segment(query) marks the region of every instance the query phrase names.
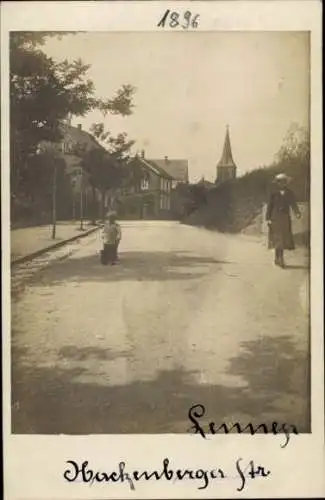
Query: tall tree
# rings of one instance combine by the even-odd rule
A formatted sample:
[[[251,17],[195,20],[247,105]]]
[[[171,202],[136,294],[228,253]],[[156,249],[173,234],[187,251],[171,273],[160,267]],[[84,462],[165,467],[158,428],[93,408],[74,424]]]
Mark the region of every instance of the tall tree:
[[[21,174],[28,166],[27,160],[29,156],[35,154],[37,146],[42,140],[57,141],[60,137],[60,120],[64,119],[71,111],[77,114],[84,114],[92,108],[93,83],[89,81],[84,81],[83,78],[88,68],[79,61],[75,61],[70,65],[62,63],[56,65],[53,60],[40,50],[39,45],[44,43],[47,34],[29,34],[17,32],[11,34],[10,55],[10,77],[11,159],[13,186],[14,191],[19,188]]]
[[[102,143],[121,170],[121,179],[125,185],[133,184],[138,180],[142,173],[142,169],[139,169],[138,163],[134,161],[131,161],[131,150],[135,143],[135,141],[129,138],[125,132],[117,134],[115,137],[111,135],[110,131],[105,130],[104,123],[96,123],[91,126],[91,133]]]
[[[283,143],[276,156],[276,161],[281,162],[296,161],[303,162],[307,166],[310,160],[310,136],[309,129],[301,126],[293,122],[289,128],[284,138]]]
[[[12,32],[10,43],[10,80],[11,176],[11,191],[14,196],[30,193],[33,176],[30,171],[31,165],[29,158],[35,154],[38,144],[42,141],[59,141],[61,137],[60,123],[69,115],[82,116],[91,110],[97,108],[104,114],[111,113],[126,116],[132,113],[132,98],[135,89],[130,85],[123,85],[111,99],[100,99],[95,96],[95,90],[93,82],[87,78],[87,73],[90,66],[83,63],[80,59],[72,62],[64,61],[57,63],[51,58],[47,56],[41,48],[49,36],[63,36],[71,32]]]
[[[101,218],[104,214],[105,202],[108,194],[111,207],[114,205],[116,190],[125,183],[129,176],[129,170],[128,165],[130,149],[135,141],[128,139],[126,132],[113,137],[109,132],[104,132],[104,128],[103,124],[94,124],[91,128],[92,133],[99,139],[105,141],[105,147],[92,150],[79,154],[82,158],[82,166],[88,175],[88,179],[93,191],[93,204],[95,204],[95,190],[98,189],[101,193]],[[93,207],[93,223],[95,216],[95,210]]]
[[[275,158],[274,166],[277,171],[283,171],[292,178],[291,185],[298,199],[305,201],[309,200],[310,182],[310,134],[309,129],[293,123],[290,127]]]

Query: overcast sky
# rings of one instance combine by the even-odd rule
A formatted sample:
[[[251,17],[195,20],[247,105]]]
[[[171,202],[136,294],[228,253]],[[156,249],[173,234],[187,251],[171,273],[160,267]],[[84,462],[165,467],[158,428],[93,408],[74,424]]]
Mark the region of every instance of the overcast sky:
[[[269,165],[280,146],[287,130],[292,122],[305,125],[308,121],[309,77],[309,46],[307,34],[294,32],[251,32],[141,33],[99,33],[93,32],[64,37],[60,40],[50,39],[44,49],[50,56],[60,60],[80,58],[86,63],[90,64],[89,77],[93,79],[99,97],[111,97],[122,84],[130,83],[137,88],[134,115],[125,118],[110,116],[103,119],[99,113],[94,112],[85,117],[74,120],[74,124],[80,123],[87,131],[92,123],[104,121],[107,127],[114,133],[126,131],[137,143],[136,148],[145,149],[147,158],[185,158],[189,160],[190,177],[192,181],[199,180],[203,174],[207,180],[215,181],[216,165],[220,158],[227,124],[229,124],[234,159],[238,168],[238,175],[262,165]]]

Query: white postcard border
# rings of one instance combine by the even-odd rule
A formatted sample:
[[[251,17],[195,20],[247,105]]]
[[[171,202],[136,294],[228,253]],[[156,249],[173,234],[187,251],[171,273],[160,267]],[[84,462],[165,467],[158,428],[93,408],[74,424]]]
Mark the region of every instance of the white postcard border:
[[[2,178],[2,216],[3,312],[3,343],[5,500],[24,500],[118,498],[223,498],[313,497],[325,494],[323,474],[325,468],[324,449],[324,397],[323,288],[322,279],[323,259],[322,216],[323,212],[322,183],[321,22],[321,3],[316,1],[288,1],[283,2],[265,1],[212,2],[8,2],[2,5]],[[10,278],[9,217],[9,138],[8,32],[12,30],[33,31],[67,30],[106,31],[153,31],[167,7],[177,11],[186,10],[200,14],[199,31],[252,30],[259,31],[270,30],[311,31],[311,149],[311,321],[312,371],[312,435],[293,436],[285,449],[281,449],[283,436],[219,436],[205,440],[196,435],[153,436],[22,436],[10,435]],[[125,484],[87,485],[66,482],[63,478],[66,460],[88,460],[91,466],[103,470],[115,470],[119,461],[124,460],[130,468],[160,468],[165,457],[169,457],[172,466],[210,468],[218,466],[230,469],[237,458],[242,457],[270,468],[272,473],[268,479],[251,481],[247,488],[239,494],[236,481],[220,481],[204,490],[198,490],[197,485],[189,482],[169,483],[165,481],[138,483],[136,491],[131,491]]]

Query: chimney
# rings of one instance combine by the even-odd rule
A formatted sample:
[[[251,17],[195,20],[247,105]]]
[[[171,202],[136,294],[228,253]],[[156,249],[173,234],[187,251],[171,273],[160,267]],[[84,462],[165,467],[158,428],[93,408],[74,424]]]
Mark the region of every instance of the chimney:
[[[77,125],[78,130],[82,130],[82,125],[80,124]]]
[[[144,160],[145,156],[145,150],[142,150],[141,152],[141,156]]]

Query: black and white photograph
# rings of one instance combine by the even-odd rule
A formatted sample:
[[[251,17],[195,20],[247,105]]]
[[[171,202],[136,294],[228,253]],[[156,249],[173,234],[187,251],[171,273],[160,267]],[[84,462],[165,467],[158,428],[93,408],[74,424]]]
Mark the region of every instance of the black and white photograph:
[[[312,347],[311,271],[313,250],[311,243],[312,181],[323,169],[312,157],[312,36],[309,30],[234,29],[194,30],[200,22],[198,7],[182,16],[193,29],[127,31],[86,29],[51,29],[13,30],[8,34],[8,165],[8,191],[10,255],[10,330],[5,333],[10,342],[10,433],[15,436],[167,435],[192,435],[196,443],[216,434],[278,435],[283,448],[292,447],[295,436],[312,434],[312,421]],[[157,20],[159,28],[169,19],[162,8]]]
[[[201,403],[218,422],[280,422],[295,425],[302,432],[310,432],[309,321],[309,178],[310,174],[309,115],[309,33],[286,32],[165,34],[155,33],[16,33],[10,37],[11,133],[12,376],[12,430],[17,434],[184,433],[190,425],[187,412],[193,403]]]

